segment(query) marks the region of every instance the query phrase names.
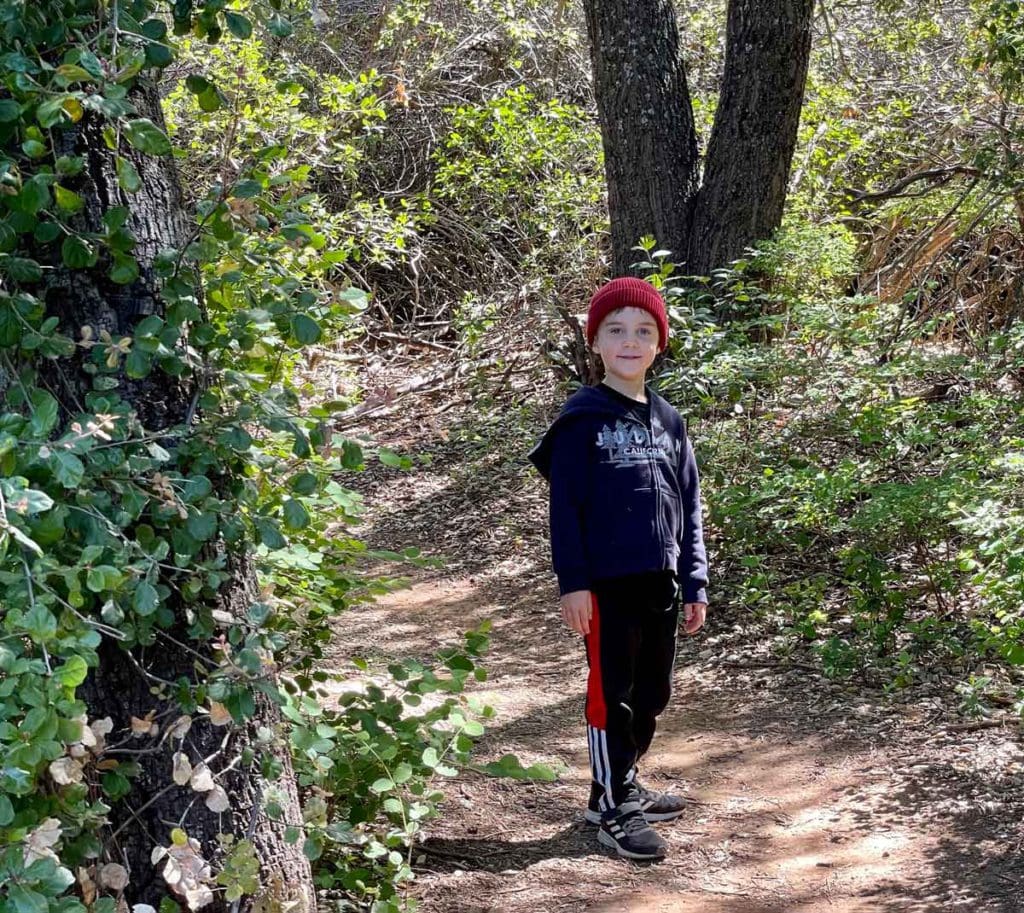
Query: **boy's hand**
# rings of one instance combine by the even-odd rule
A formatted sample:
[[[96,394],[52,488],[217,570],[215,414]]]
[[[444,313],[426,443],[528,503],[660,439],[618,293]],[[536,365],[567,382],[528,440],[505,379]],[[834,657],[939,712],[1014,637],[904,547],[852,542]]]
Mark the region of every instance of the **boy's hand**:
[[[684,622],[684,631],[691,635],[697,633],[704,625],[706,618],[707,603],[697,602],[695,603],[686,603],[684,606],[683,618]]]
[[[561,616],[566,625],[573,631],[582,635],[589,635],[589,626],[592,609],[592,596],[590,590],[581,590],[564,594],[560,599]]]

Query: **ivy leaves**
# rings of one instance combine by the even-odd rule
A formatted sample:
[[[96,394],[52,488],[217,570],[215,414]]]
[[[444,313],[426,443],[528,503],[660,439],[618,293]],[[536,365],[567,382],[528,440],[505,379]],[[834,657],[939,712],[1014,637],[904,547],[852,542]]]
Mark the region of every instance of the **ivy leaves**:
[[[123,122],[122,127],[123,135],[132,146],[144,154],[160,156],[171,154],[171,144],[165,133],[148,118],[137,118]]]

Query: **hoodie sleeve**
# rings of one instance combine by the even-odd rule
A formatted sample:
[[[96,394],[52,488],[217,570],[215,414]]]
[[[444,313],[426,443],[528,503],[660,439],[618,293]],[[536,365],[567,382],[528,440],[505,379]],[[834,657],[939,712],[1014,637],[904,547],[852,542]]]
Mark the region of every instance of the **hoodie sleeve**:
[[[703,538],[699,477],[693,448],[684,428],[682,452],[679,465],[679,481],[682,498],[682,527],[680,541],[680,553],[677,565],[677,576],[685,603],[707,602],[706,586],[708,582],[706,550]]]
[[[590,586],[583,536],[583,517],[589,458],[587,446],[587,421],[574,421],[565,424],[558,430],[552,441],[550,471],[550,526],[553,567],[559,583],[560,595],[579,590],[588,590]]]

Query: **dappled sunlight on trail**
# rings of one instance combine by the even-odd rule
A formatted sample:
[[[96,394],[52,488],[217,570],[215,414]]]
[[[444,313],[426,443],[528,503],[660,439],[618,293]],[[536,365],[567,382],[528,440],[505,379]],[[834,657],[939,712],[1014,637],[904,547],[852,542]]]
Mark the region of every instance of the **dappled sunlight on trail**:
[[[962,845],[985,833],[985,822],[955,822],[940,831],[896,785],[891,747],[875,739],[857,739],[855,726],[831,726],[843,713],[822,721],[809,714],[803,698],[774,688],[751,690],[747,682],[701,666],[696,642],[682,645],[674,701],[664,717],[644,776],[655,788],[679,788],[695,802],[681,821],[658,827],[670,844],[670,858],[655,867],[627,864],[599,848],[581,813],[589,777],[582,720],[582,655],[579,643],[561,630],[544,585],[492,575],[448,577],[422,571],[413,585],[353,614],[342,640],[383,656],[433,648],[489,616],[493,622],[493,647],[486,661],[491,676],[477,690],[497,711],[479,750],[483,761],[512,750],[526,763],[540,760],[564,765],[558,784],[534,784],[462,775],[453,782],[443,818],[433,823],[418,855],[419,879],[415,889],[427,913],[517,913],[528,910],[666,913],[932,913],[956,909],[1012,913],[1022,910],[1007,880],[966,875],[951,864]]]
[[[416,545],[448,558],[446,568],[376,567],[379,574],[408,574],[411,586],[349,611],[339,625],[334,661],[340,669],[353,654],[381,663],[398,656],[423,656],[458,642],[463,631],[490,620],[492,645],[484,660],[489,676],[472,690],[496,709],[476,756],[486,762],[514,752],[524,764],[543,762],[561,769],[555,784],[493,779],[466,772],[443,784],[447,799],[414,855],[417,879],[412,889],[423,913],[1019,913],[1024,907],[1020,851],[1024,810],[1024,755],[1011,730],[946,728],[929,694],[894,693],[825,680],[811,667],[774,661],[747,615],[736,608],[712,606],[707,633],[680,642],[672,699],[641,775],[652,787],[681,792],[694,801],[682,819],[656,827],[669,843],[669,858],[655,866],[627,863],[600,847],[582,815],[589,779],[583,716],[585,665],[581,641],[566,631],[557,615],[557,593],[547,565],[545,497],[522,460],[480,458],[451,443],[401,437],[404,445],[432,455],[425,465],[401,474],[378,468],[360,482],[372,510],[363,530],[371,547],[398,549]],[[475,417],[453,410],[446,416],[455,424]],[[407,436],[408,425],[398,424],[393,433]]]

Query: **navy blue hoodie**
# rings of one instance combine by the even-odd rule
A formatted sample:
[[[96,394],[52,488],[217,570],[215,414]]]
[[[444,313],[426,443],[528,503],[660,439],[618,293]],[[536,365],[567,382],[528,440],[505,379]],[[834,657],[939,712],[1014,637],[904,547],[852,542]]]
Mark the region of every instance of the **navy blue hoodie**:
[[[550,484],[550,520],[553,563],[561,594],[590,588],[596,581],[645,572],[668,570],[676,572],[684,602],[706,602],[707,564],[703,539],[698,473],[694,456],[681,415],[663,398],[647,387],[650,419],[646,426],[624,398],[601,386],[582,388],[575,393],[528,457]]]

